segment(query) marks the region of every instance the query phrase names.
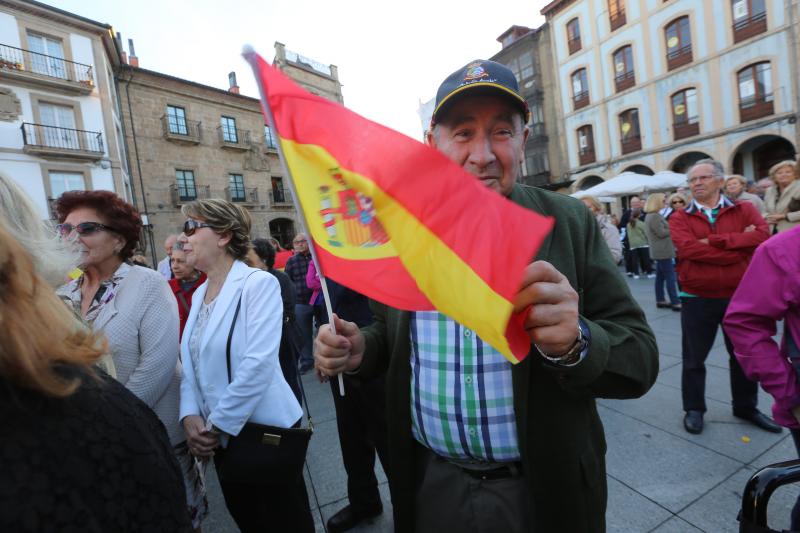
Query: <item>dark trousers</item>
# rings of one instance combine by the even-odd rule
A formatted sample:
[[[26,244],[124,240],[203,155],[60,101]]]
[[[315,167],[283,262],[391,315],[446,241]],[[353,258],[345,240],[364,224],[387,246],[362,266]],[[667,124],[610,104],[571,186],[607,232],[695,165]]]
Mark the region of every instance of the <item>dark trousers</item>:
[[[656,266],[655,291],[656,295],[656,302],[665,302],[664,291],[664,286],[666,286],[667,292],[671,304],[675,305],[680,303],[678,296],[676,285],[676,277],[672,259],[660,259],[655,260]]]
[[[339,393],[338,379],[330,379],[336,414],[337,425],[344,466],[347,473],[348,495],[350,504],[356,511],[368,513],[374,511],[382,505],[376,477],[374,471],[376,450],[384,470],[388,470],[387,439],[385,404],[385,386],[384,378],[380,377],[366,382],[356,381],[345,375],[344,380],[346,394],[343,398]]]
[[[305,483],[302,477],[296,484],[279,483],[267,485],[258,485],[220,482],[227,509],[242,533],[291,532],[311,533],[315,531],[314,522],[311,513]],[[215,467],[219,475],[220,465],[224,463],[225,450],[219,448],[215,453]]]
[[[683,297],[682,302],[681,318],[682,336],[682,388],[683,406],[685,411],[691,410],[706,411],[706,405],[704,396],[706,372],[705,361],[713,345],[717,330],[721,324],[730,299],[693,297]],[[746,378],[733,352],[733,346],[728,336],[724,334],[724,342],[729,355],[730,381],[734,414],[746,415],[756,411],[758,384]]]
[[[641,273],[646,274],[652,274],[652,266],[648,247],[639,248],[631,249],[629,254],[630,260],[630,265],[631,269],[629,271],[636,275],[640,275],[640,267],[641,269]]]

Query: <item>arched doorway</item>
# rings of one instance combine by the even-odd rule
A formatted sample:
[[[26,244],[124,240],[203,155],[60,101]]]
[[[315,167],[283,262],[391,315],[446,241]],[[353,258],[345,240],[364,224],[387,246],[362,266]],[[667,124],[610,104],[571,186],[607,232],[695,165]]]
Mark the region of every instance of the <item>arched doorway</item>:
[[[286,249],[291,250],[292,247],[291,243],[295,234],[294,223],[291,219],[281,218],[277,218],[269,221],[269,227],[270,235],[277,240]]]
[[[577,185],[576,190],[586,190],[590,188],[603,182],[604,180],[600,176],[594,175],[588,175],[581,179]]]
[[[747,179],[755,181],[768,176],[768,172],[771,166],[783,160],[791,160],[795,158],[796,151],[792,143],[782,137],[775,135],[760,135],[742,143],[734,153],[732,164],[733,173],[744,175]]]
[[[650,175],[648,176],[654,175],[654,171],[645,165],[637,164],[638,165],[633,165],[625,169],[624,168],[624,172],[631,172],[642,175]]]
[[[683,154],[676,158],[670,167],[671,170],[678,173],[686,173],[693,164],[702,159],[712,158],[708,154],[701,152],[694,151]]]

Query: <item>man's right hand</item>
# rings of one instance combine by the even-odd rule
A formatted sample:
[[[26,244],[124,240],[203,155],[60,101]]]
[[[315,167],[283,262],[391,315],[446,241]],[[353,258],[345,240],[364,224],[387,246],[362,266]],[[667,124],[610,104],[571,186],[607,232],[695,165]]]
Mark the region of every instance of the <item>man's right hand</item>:
[[[314,343],[315,364],[319,372],[330,377],[346,372],[353,371],[360,367],[365,347],[365,338],[355,323],[342,320],[334,313],[331,318],[335,327],[337,334],[333,333],[329,324],[320,328]]]

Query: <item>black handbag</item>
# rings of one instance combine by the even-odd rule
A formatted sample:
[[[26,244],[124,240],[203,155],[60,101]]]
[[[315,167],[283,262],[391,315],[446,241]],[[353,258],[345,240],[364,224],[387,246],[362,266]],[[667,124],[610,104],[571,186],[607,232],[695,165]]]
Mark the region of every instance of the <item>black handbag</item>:
[[[313,433],[313,425],[302,383],[299,379],[302,398],[308,417],[308,427],[284,428],[247,422],[237,436],[230,436],[227,448],[219,454],[218,475],[223,482],[263,485],[276,483],[289,484],[300,481],[310,439]],[[232,337],[241,304],[241,295],[235,311],[227,341],[226,353],[228,381],[231,382],[231,369],[230,350]]]

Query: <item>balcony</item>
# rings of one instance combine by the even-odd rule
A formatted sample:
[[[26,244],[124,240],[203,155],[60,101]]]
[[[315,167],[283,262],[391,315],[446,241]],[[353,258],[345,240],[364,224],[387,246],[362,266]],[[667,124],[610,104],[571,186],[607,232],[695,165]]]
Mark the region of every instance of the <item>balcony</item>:
[[[589,105],[589,94],[588,89],[577,94],[573,98],[574,110],[576,111]]]
[[[767,25],[766,12],[762,12],[739,21],[733,24],[733,33],[734,43],[738,43],[749,38],[767,31]]]
[[[596,162],[596,157],[595,152],[593,147],[591,148],[584,148],[579,151],[579,164],[582,166],[590,164]]]
[[[698,117],[689,117],[688,120],[673,124],[674,141],[675,141],[689,137],[694,136],[699,134],[699,121]]]
[[[97,161],[103,157],[105,152],[101,133],[30,123],[23,123],[20,129],[23,137],[23,151],[28,154],[46,157],[64,157],[77,159]]]
[[[275,207],[281,206],[288,207],[292,207],[293,205],[291,193],[288,189],[279,189],[273,188],[270,193],[272,201],[272,205]]]
[[[252,204],[254,205],[259,203],[258,191],[257,187],[247,188],[239,188],[225,187],[225,196],[228,201],[238,203]]]
[[[163,115],[161,119],[164,138],[179,144],[196,145],[200,143],[201,139],[201,123],[198,121],[191,121],[178,118],[174,116]]]
[[[220,125],[217,129],[218,138],[221,148],[244,151],[250,150],[251,142],[250,131],[230,128],[224,128]]]
[[[173,183],[170,187],[170,197],[172,205],[176,207],[189,202],[199,199],[207,199],[211,198],[210,186],[192,186],[180,187]]]
[[[568,49],[570,55],[574,54],[582,48],[581,38],[579,36],[574,38],[570,38],[568,41]]]
[[[626,154],[638,151],[640,151],[642,146],[641,143],[641,139],[640,135],[631,135],[626,138],[622,140],[621,146],[622,150],[622,154]]]
[[[740,122],[746,122],[774,114],[774,97],[772,93],[762,95],[741,100],[739,105],[740,115]]]
[[[3,44],[0,44],[0,80],[10,80],[43,86],[71,94],[86,95],[91,93],[94,88],[93,72],[91,66]]]
[[[546,132],[545,123],[536,123],[531,125],[529,129],[530,131],[528,139],[528,143],[546,143],[548,139]]]
[[[692,62],[693,59],[691,43],[687,45],[667,54],[667,66],[670,71],[678,68]]]
[[[609,17],[610,27],[610,31],[614,31],[622,26],[626,24],[626,15],[624,9],[615,14],[611,14]]]
[[[615,87],[617,93],[621,92],[635,85],[635,79],[634,70],[628,71],[615,77]]]

